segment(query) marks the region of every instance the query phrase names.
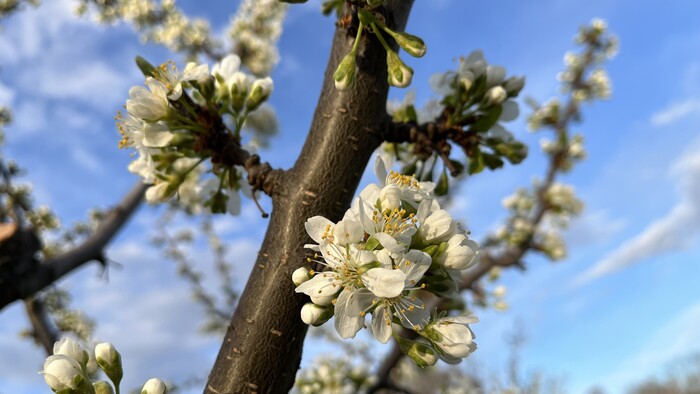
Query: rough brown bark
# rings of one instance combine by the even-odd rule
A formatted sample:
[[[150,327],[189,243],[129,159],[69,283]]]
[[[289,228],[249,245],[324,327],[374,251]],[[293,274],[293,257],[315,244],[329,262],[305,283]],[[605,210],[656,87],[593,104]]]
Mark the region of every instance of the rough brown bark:
[[[380,143],[380,131],[385,128],[388,118],[385,109],[388,88],[384,50],[375,38],[364,34],[358,61],[358,73],[355,85],[348,92],[339,92],[334,88],[333,74],[343,56],[349,52],[355,37],[343,28],[337,28],[333,40],[333,45],[320,97],[306,142],[294,167],[284,176],[272,194],[273,209],[268,229],[255,265],[231,322],[204,393],[284,393],[291,389],[301,360],[302,346],[307,327],[300,319],[299,310],[308,298],[295,293],[290,274],[304,263],[305,252],[302,246],[310,241],[303,223],[312,216],[322,215],[332,220],[338,220],[348,207],[372,153]],[[412,4],[410,0],[389,0],[386,7],[389,22],[402,31]]]

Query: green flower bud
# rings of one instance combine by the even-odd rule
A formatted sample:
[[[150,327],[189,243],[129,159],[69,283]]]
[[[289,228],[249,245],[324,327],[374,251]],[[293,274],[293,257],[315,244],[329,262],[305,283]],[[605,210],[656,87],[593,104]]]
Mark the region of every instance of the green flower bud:
[[[112,387],[108,382],[104,381],[100,381],[93,383],[94,391],[95,389],[95,394],[114,394],[114,391]]]
[[[397,53],[392,51],[388,51],[387,54],[388,83],[393,86],[404,88],[411,84],[413,73],[413,69],[405,64],[399,57]]]
[[[106,342],[95,345],[95,358],[97,363],[111,381],[118,387],[123,375],[122,363],[120,354],[111,343]]]
[[[403,32],[395,32],[387,30],[391,36],[395,39],[399,46],[411,56],[419,58],[424,56],[427,50],[427,48],[423,40],[419,37]]]
[[[335,86],[339,91],[344,91],[354,84],[355,78],[355,71],[356,61],[355,56],[356,56],[355,52],[351,51],[343,59],[336,70],[334,74]]]
[[[246,106],[249,111],[253,111],[269,97],[272,92],[274,87],[272,79],[269,77],[264,78],[256,80],[252,85],[250,92],[246,100]]]

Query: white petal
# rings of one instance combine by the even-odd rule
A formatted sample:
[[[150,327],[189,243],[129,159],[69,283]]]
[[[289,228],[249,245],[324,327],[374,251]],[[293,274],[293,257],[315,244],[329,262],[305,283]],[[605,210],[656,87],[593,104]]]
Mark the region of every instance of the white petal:
[[[400,253],[406,251],[406,246],[398,243],[396,239],[390,235],[382,232],[373,234],[373,238],[377,239],[383,247],[391,252],[396,253]]]
[[[376,232],[375,224],[369,216],[367,211],[371,212],[374,210],[361,198],[359,198],[358,210],[359,212],[359,219],[364,231],[371,235]]]
[[[430,320],[430,311],[426,307],[424,302],[420,298],[416,298],[413,302],[418,305],[411,309],[405,309],[401,316],[402,325],[407,328],[412,329],[423,329],[428,321]]]
[[[378,155],[376,159],[375,166],[374,168],[375,174],[380,184],[383,186],[386,184],[386,180],[388,173],[384,162],[381,157],[381,156]]]
[[[323,240],[322,236],[329,227],[327,226],[334,226],[334,223],[324,217],[320,216],[315,216],[306,220],[305,227],[307,232],[312,239],[318,243],[321,244]]]
[[[167,127],[159,123],[146,123],[144,127],[144,139],[143,144],[147,147],[157,148],[164,147],[171,141],[175,134],[169,131]]]
[[[406,278],[404,271],[382,268],[374,268],[367,271],[361,278],[368,290],[378,297],[387,298],[392,298],[398,296],[403,291]]]
[[[373,313],[372,326],[372,331],[374,336],[379,342],[383,343],[387,343],[390,338],[392,333],[391,326],[391,314],[388,308],[384,305],[379,305]]]
[[[424,274],[430,267],[432,260],[428,254],[419,250],[414,249],[406,253],[399,264],[399,268],[405,272],[407,284],[414,286],[421,280]]]
[[[336,302],[334,322],[336,330],[341,337],[346,339],[354,337],[360,329],[364,327],[365,314],[361,314],[361,300],[365,297],[361,297],[359,289],[353,293],[345,288],[340,294]]]
[[[340,288],[335,278],[335,274],[331,272],[323,272],[316,275],[311,279],[299,285],[294,291],[298,293],[303,293],[310,296],[323,297],[332,296],[340,290]]]
[[[519,113],[519,106],[515,101],[511,100],[506,100],[502,105],[502,112],[498,120],[506,122],[514,120],[518,117]]]

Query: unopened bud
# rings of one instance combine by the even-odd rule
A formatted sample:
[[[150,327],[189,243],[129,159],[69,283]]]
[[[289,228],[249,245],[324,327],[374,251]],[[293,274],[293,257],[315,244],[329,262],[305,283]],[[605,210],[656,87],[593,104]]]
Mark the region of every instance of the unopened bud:
[[[96,362],[105,373],[110,380],[117,386],[118,386],[123,376],[121,357],[119,353],[111,343],[106,342],[95,345],[95,356]]]
[[[419,37],[403,32],[389,32],[396,41],[400,47],[410,55],[419,58],[424,56],[427,50],[427,48],[423,40]]]
[[[330,319],[333,315],[333,308],[326,307],[322,306],[312,303],[306,303],[302,308],[300,313],[302,321],[307,324],[311,325],[318,326],[324,323]]]
[[[243,107],[245,103],[248,92],[248,84],[249,86],[248,77],[244,73],[240,72],[236,72],[232,77],[230,82],[231,104],[234,111],[239,112]]]
[[[104,381],[99,381],[92,384],[95,392],[95,394],[114,394],[114,391],[112,387],[108,382]]]
[[[523,88],[525,84],[525,77],[512,77],[505,81],[503,85],[504,88],[509,97],[513,97],[518,95]]]
[[[295,285],[298,286],[307,281],[312,277],[309,270],[305,267],[301,267],[297,269],[292,273],[292,280]]]
[[[405,64],[399,57],[397,53],[392,51],[388,51],[387,54],[388,82],[390,85],[403,88],[411,84],[413,73],[413,69]]]
[[[337,90],[344,91],[352,86],[355,80],[355,69],[356,63],[355,59],[356,53],[352,51],[343,58],[343,59],[336,70],[334,74],[335,86]]]
[[[486,92],[486,100],[489,105],[499,105],[503,103],[507,98],[507,94],[504,88],[500,86],[495,86]]]
[[[167,392],[167,388],[164,382],[157,378],[152,378],[147,381],[142,388],[141,394],[164,394]]]
[[[249,111],[253,111],[269,97],[272,92],[274,87],[272,79],[269,77],[264,78],[256,80],[252,85],[251,89],[246,101],[246,106]]]

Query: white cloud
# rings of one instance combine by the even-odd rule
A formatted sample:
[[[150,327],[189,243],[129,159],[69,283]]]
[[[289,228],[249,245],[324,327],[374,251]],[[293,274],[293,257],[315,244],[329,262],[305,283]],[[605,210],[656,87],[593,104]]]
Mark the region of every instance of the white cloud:
[[[82,147],[78,146],[74,146],[71,150],[71,158],[85,170],[90,173],[96,174],[100,174],[104,172],[104,168],[101,162],[98,157],[88,150]]]
[[[11,106],[14,100],[15,93],[14,90],[1,82],[0,83],[0,105],[2,105]]]
[[[592,267],[575,278],[572,284],[578,286],[645,260],[651,257],[676,250],[686,248],[697,243],[700,230],[700,139],[697,139],[690,148],[671,168],[671,173],[679,179],[681,199],[666,215],[650,223],[643,231],[622,243],[618,248],[610,252]]]
[[[615,218],[611,217],[608,211],[598,211],[592,212],[584,211],[583,215],[573,219],[569,228],[565,234],[566,241],[570,248],[581,246],[585,247],[596,243],[600,243],[610,239],[619,233],[625,228],[626,224],[625,219]]]
[[[653,114],[651,118],[651,124],[655,126],[661,126],[673,123],[689,115],[694,114],[700,115],[700,99],[692,98],[681,102],[676,102],[661,110]]]
[[[21,133],[28,134],[33,134],[47,127],[48,123],[46,117],[40,114],[47,114],[47,106],[45,102],[41,100],[24,100],[14,109],[13,122],[13,127],[16,127]]]

